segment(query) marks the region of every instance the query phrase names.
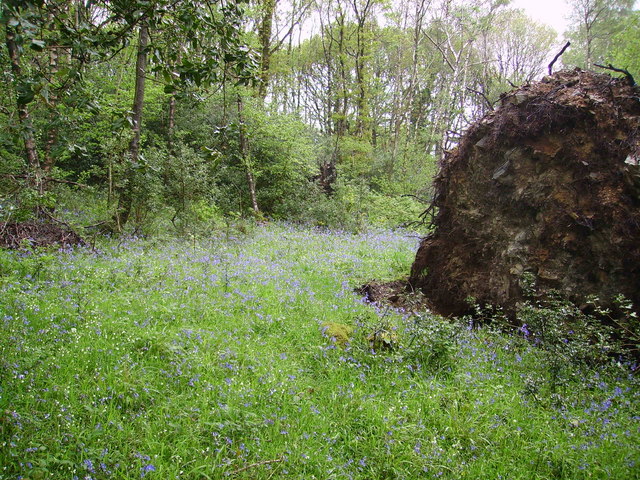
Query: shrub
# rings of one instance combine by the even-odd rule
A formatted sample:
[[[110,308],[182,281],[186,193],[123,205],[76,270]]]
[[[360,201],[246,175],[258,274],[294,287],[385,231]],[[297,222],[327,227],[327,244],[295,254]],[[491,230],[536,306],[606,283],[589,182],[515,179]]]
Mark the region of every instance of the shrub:
[[[405,337],[409,339],[407,343],[402,350],[403,361],[407,363],[412,370],[433,373],[448,374],[454,369],[454,354],[457,348],[457,336],[461,327],[455,323],[443,318],[428,314],[420,314],[416,313],[412,317],[405,333]]]

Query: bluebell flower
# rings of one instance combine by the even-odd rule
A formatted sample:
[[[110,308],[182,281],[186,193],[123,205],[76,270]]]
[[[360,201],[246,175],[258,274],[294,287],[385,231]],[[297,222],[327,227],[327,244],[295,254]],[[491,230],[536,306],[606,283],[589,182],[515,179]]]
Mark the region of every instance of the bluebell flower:
[[[149,464],[141,468],[141,478],[145,476],[148,472],[155,471],[156,469],[154,465],[153,464]]]
[[[85,459],[83,463],[84,463],[85,468],[91,473],[95,473],[95,470],[92,461],[89,459]]]

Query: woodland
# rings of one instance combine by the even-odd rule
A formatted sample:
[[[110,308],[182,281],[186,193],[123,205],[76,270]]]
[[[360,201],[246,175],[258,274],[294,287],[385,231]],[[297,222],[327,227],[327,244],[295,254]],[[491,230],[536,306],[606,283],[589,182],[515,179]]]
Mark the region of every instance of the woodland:
[[[279,219],[357,230],[373,225],[392,227],[417,222],[431,196],[431,182],[439,158],[458,143],[463,130],[494,107],[503,93],[547,74],[547,66],[567,41],[572,42],[553,69],[614,67],[639,76],[640,15],[630,0],[572,0],[569,28],[564,37],[502,0],[406,0],[387,2],[376,0],[151,1],[145,0],[4,0],[0,9],[3,43],[0,52],[3,79],[0,98],[0,221],[13,222],[40,219],[63,221],[84,231],[194,234],[223,225],[231,218]]]
[[[640,86],[640,13],[631,0],[569,0],[568,29],[562,35],[501,0],[0,0],[0,333],[0,480],[270,479],[471,479],[637,480],[640,462]]]

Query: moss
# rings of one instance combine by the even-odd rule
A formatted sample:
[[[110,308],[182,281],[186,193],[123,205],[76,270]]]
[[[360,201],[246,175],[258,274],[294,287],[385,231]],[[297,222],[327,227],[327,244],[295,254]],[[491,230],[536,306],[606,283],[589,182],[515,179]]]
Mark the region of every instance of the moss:
[[[353,327],[343,324],[331,322],[326,322],[322,324],[322,328],[323,334],[332,339],[336,343],[342,347],[345,347],[350,341],[350,336],[353,332]]]

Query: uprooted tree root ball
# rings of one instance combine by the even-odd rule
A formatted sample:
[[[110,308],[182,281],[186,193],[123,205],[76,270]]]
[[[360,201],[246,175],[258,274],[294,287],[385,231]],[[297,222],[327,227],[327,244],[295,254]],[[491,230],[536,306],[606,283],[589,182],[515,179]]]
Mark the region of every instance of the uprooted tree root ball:
[[[503,95],[500,107],[471,127],[455,150],[448,153],[442,161],[436,181],[434,231],[422,241],[412,267],[410,285],[424,292],[432,308],[445,315],[458,315],[470,312],[469,297],[479,304],[497,306],[512,314],[525,297],[523,275],[536,278],[535,291],[542,298],[553,290],[578,305],[589,302],[590,297],[597,297],[604,305],[619,293],[632,301],[637,312],[640,304],[640,88],[608,75],[576,70],[560,72]]]
[[[62,248],[77,245],[85,245],[84,240],[76,233],[70,230],[55,224],[43,222],[32,222],[0,222],[0,248],[18,249],[23,248],[56,246]]]

